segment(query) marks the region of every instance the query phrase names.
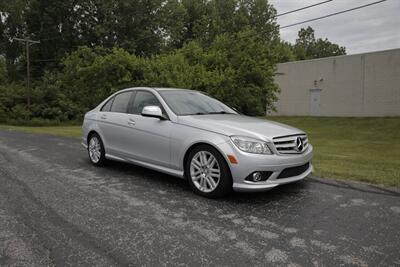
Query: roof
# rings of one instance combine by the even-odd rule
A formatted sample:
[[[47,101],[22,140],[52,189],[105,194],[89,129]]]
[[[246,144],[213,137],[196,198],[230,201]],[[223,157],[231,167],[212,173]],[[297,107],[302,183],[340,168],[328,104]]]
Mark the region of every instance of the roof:
[[[173,88],[157,87],[151,87],[154,89],[158,91],[174,90],[191,90],[189,89],[177,88]]]

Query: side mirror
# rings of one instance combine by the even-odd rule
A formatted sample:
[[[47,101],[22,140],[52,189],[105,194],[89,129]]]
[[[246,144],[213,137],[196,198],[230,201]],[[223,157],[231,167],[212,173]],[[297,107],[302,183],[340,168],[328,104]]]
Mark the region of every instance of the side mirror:
[[[142,116],[146,117],[150,117],[159,118],[157,119],[165,120],[165,118],[162,113],[161,108],[158,106],[145,106],[142,111],[141,114]]]

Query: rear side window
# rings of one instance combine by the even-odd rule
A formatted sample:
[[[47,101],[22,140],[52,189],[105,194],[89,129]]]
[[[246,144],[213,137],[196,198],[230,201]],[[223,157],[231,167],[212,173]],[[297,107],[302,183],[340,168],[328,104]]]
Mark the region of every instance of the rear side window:
[[[103,108],[102,106],[101,111],[105,112],[109,112],[111,109],[111,108],[114,98],[111,98],[111,99],[107,101],[105,105],[103,105]]]
[[[141,114],[142,111],[145,106],[159,106],[163,111],[163,109],[159,101],[158,100],[152,93],[144,91],[138,91],[136,94],[133,105],[132,112],[134,114]]]
[[[126,113],[128,109],[128,105],[132,94],[132,92],[126,92],[118,94],[114,98],[114,100],[112,104],[111,109],[110,111],[113,112]]]

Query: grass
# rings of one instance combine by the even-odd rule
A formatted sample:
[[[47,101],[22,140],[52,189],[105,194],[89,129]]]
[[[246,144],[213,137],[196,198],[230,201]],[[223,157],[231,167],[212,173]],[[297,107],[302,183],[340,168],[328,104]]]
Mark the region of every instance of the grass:
[[[268,117],[268,119],[291,125],[305,131],[308,135],[310,141],[314,147],[314,157],[313,162],[316,176],[347,180],[354,180],[393,187],[400,187],[400,118],[339,118],[305,117]],[[81,126],[60,126],[38,127],[12,126],[2,125],[0,128],[38,133],[43,133],[62,136],[79,138],[81,133]]]
[[[22,131],[34,133],[41,133],[55,135],[59,136],[68,137],[80,138],[81,136],[81,126],[20,126],[4,125],[0,125],[0,129],[4,129]]]

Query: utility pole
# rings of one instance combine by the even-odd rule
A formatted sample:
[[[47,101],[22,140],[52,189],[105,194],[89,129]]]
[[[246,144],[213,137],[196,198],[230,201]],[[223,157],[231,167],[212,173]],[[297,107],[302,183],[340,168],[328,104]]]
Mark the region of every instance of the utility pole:
[[[29,115],[31,101],[30,82],[30,58],[29,49],[30,45],[40,43],[40,41],[36,41],[26,38],[13,38],[13,40],[24,42],[25,42],[26,50],[27,69],[27,99],[28,113]],[[28,118],[29,120],[29,117]]]

